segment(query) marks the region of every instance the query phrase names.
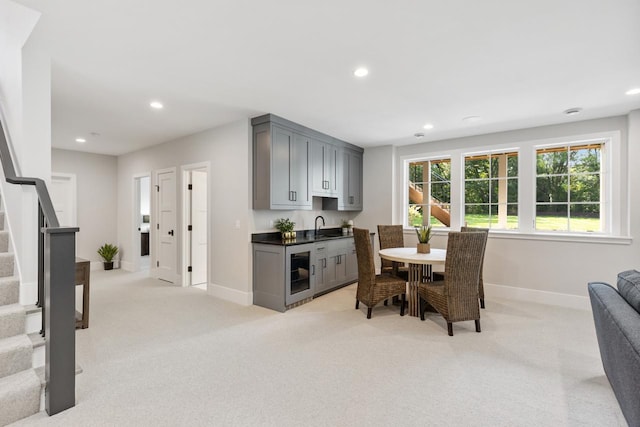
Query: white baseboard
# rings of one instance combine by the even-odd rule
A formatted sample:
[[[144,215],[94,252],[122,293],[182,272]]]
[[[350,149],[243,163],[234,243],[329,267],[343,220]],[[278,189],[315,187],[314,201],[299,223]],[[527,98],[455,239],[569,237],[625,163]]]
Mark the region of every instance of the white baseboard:
[[[131,272],[136,272],[135,267],[133,262],[121,260],[120,263],[120,268],[126,271]]]
[[[19,301],[21,305],[32,305],[36,303],[38,299],[38,285],[37,281],[31,282],[26,283],[22,282],[20,283],[19,294]]]
[[[212,284],[208,284],[207,291],[208,294],[215,297],[244,306],[249,306],[253,304],[253,297],[252,292],[244,292],[226,287],[218,285]]]
[[[509,299],[525,301],[576,309],[591,310],[590,302],[588,297],[547,291],[537,290],[526,288],[521,288],[499,285],[485,283],[485,298],[488,302],[492,296],[501,297]]]

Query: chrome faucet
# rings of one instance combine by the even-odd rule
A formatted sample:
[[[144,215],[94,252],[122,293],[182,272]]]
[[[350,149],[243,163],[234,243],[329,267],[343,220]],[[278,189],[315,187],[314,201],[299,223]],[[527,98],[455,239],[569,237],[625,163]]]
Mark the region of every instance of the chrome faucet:
[[[322,226],[325,226],[325,220],[323,216],[319,215],[315,218],[315,234],[313,235],[317,235],[320,229],[320,227],[318,227],[318,219],[321,219],[322,221]]]

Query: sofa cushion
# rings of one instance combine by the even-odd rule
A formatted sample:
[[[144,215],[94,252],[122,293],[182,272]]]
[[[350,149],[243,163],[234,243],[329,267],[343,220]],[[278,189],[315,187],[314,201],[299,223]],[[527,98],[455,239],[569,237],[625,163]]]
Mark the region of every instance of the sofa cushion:
[[[617,286],[619,292],[629,305],[631,305],[636,311],[640,312],[640,272],[633,270],[628,270],[618,274]]]

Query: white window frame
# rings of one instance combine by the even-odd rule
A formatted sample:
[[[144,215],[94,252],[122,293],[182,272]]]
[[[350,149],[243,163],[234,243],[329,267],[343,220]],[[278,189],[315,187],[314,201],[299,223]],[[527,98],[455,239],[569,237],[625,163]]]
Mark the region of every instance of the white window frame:
[[[491,236],[497,238],[605,243],[618,244],[630,244],[629,183],[625,181],[628,176],[628,166],[625,162],[620,131],[608,131],[558,137],[489,145],[413,154],[399,157],[399,163],[402,167],[401,181],[397,187],[401,194],[402,207],[399,211],[403,217],[394,219],[408,229],[408,164],[412,162],[451,158],[451,227],[434,229],[435,234],[445,233],[450,230],[459,230],[464,223],[464,158],[469,155],[514,151],[518,151],[518,206],[519,228],[510,230],[492,229]],[[602,201],[606,222],[601,233],[538,231],[535,228],[536,196],[536,153],[538,149],[553,146],[584,144],[591,142],[601,142],[605,144],[602,154],[602,175],[604,196]]]
[[[466,157],[482,155],[493,155],[513,152],[517,153],[518,163],[518,174],[516,178],[518,179],[518,200],[517,204],[518,208],[518,228],[514,229],[507,229],[494,228],[488,227],[493,231],[517,231],[521,229],[521,215],[520,211],[521,207],[521,182],[520,165],[521,151],[520,147],[512,147],[510,148],[506,147],[504,148],[478,151],[463,153],[461,157],[462,172],[461,191],[462,195],[461,208],[461,223],[465,224],[466,206],[465,194],[466,192],[466,179],[465,174],[466,166],[465,168]],[[491,177],[487,180],[491,183]]]
[[[534,175],[533,180],[534,190],[533,213],[534,220],[532,226],[537,233],[544,233],[580,235],[585,234],[606,236],[611,235],[613,209],[611,205],[611,193],[613,190],[612,183],[609,175],[612,169],[611,164],[611,157],[608,152],[612,146],[612,142],[611,138],[597,138],[599,139],[579,140],[574,140],[565,143],[536,145],[534,148]],[[600,153],[600,190],[601,196],[605,196],[599,201],[601,208],[600,214],[601,224],[601,231],[585,233],[586,232],[544,230],[536,230],[537,204],[537,151],[541,149],[550,148],[566,148],[576,146],[580,146],[599,143],[603,146]],[[566,204],[568,209],[570,209],[570,200]],[[569,172],[570,168],[567,172],[567,177],[571,176]]]

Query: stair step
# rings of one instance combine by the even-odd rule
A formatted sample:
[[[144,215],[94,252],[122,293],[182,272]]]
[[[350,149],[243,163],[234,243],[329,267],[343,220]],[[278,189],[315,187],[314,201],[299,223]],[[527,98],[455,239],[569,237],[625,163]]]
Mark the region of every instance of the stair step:
[[[9,244],[10,236],[9,232],[4,230],[0,230],[0,252],[8,252],[9,250]]]
[[[45,340],[39,333],[35,333],[27,334],[32,344],[32,367],[35,368],[44,367],[46,361],[46,357]]]
[[[0,253],[0,277],[8,277],[14,275],[14,253]]]
[[[0,305],[15,304],[19,302],[19,289],[20,283],[18,278],[14,276],[8,277],[0,277]]]
[[[2,339],[0,341],[0,378],[12,375],[18,372],[28,369],[32,367],[33,342],[24,334]]]
[[[24,334],[26,317],[24,307],[19,304],[9,304],[11,305],[0,306],[0,338],[5,338]]]
[[[33,369],[29,369],[0,379],[0,414],[0,425],[3,426],[32,415],[40,411],[40,406],[42,385],[36,373]]]

